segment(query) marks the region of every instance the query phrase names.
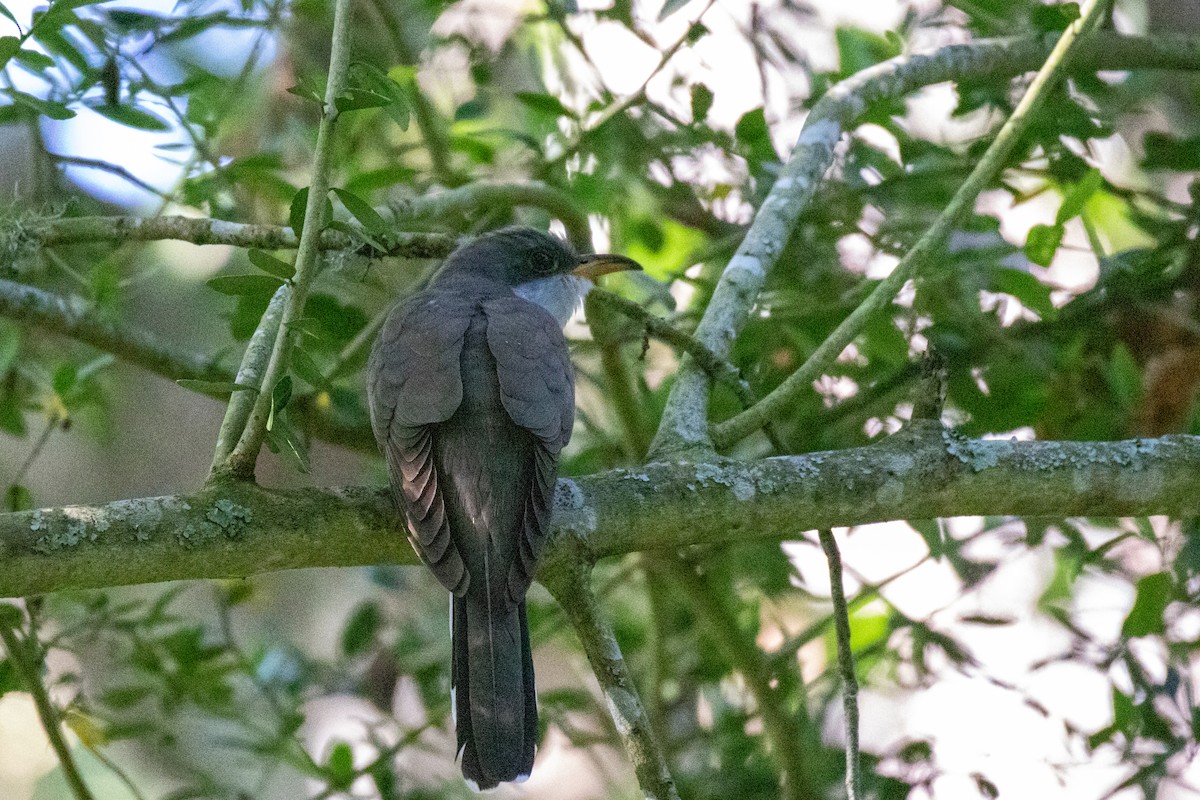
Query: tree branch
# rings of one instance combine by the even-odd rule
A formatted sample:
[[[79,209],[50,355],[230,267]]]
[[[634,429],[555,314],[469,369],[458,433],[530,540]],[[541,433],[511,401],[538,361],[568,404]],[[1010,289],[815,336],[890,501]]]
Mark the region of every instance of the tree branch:
[[[1006,76],[1037,69],[1053,50],[1057,37],[1031,37],[1019,39],[984,41],[947,47],[929,55],[903,56],[866,69],[837,84],[816,104],[807,119],[797,143],[738,250],[724,270],[695,337],[721,359],[727,356],[768,274],[775,265],[799,216],[808,206],[826,170],[833,162],[837,141],[874,103],[903,96],[923,86],[946,81]],[[1162,35],[1151,38],[1097,32],[1072,52],[1071,70],[1152,68],[1163,69],[1200,69],[1200,38]],[[708,378],[691,360],[686,358],[670,394],[651,453],[658,458],[710,453],[714,447],[707,425]],[[721,440],[731,438],[727,430]]]
[[[36,326],[40,331],[65,335],[117,356],[125,361],[173,380],[186,379],[229,382],[233,377],[228,370],[219,366],[210,357],[176,348],[164,342],[151,332],[106,316],[90,308],[82,298],[59,295],[17,282],[0,279],[0,315],[25,324]]]
[[[6,618],[0,621],[0,640],[4,644],[8,659],[21,683],[32,698],[41,723],[51,745],[57,755],[64,778],[76,800],[94,800],[94,796],[84,780],[75,762],[62,731],[62,721],[59,713],[52,703],[40,676],[41,658],[37,651],[40,646],[35,637],[21,638]],[[14,606],[7,606],[2,611],[6,616],[14,612],[19,613]]]
[[[669,574],[683,590],[693,611],[708,630],[712,642],[733,668],[742,675],[763,725],[764,736],[780,773],[781,797],[787,800],[801,800],[819,795],[812,776],[811,761],[819,757],[819,751],[806,758],[804,751],[806,740],[793,716],[785,706],[780,692],[771,684],[771,675],[755,642],[744,634],[721,596],[711,588],[690,564],[669,562]]]
[[[848,608],[843,586],[841,557],[831,529],[823,528],[818,531],[820,543],[827,559],[830,578],[833,618],[836,632],[838,665],[842,682],[845,734],[846,738],[845,761],[846,766],[845,781],[847,800],[859,800],[861,793],[859,742],[858,686],[851,643]]]
[[[586,565],[576,563],[573,568],[543,574],[543,580],[573,625],[606,700],[606,705],[632,765],[644,796],[661,800],[679,800],[677,789],[624,659],[612,628],[602,617],[590,585],[590,571]]]
[[[290,295],[289,286],[279,286],[273,295],[245,349],[234,383],[249,388],[232,392],[221,424],[210,470],[210,477],[215,476],[227,462],[247,424],[259,395],[263,389],[263,375],[278,336],[283,312]]]
[[[174,216],[148,217],[111,216],[45,219],[17,230],[16,234],[30,244],[53,246],[86,243],[117,243],[131,241],[180,240],[200,245],[217,244],[268,250],[298,248],[299,241],[290,227],[236,223],[217,219]],[[456,238],[445,234],[398,232],[391,234],[387,253],[379,253],[369,246],[365,249],[350,236],[340,230],[324,229],[316,246],[321,250],[358,250],[373,256],[383,255],[419,259],[445,258],[457,245]]]
[[[784,540],[800,536],[799,524],[815,528],[956,515],[1089,516],[1196,515],[1200,486],[1200,437],[1182,435],[1115,442],[1019,442],[964,439],[931,423],[920,423],[871,447],[733,463],[660,463],[558,481],[552,539],[543,557],[543,570],[551,571],[560,560],[592,560],[633,551],[670,550],[693,544],[727,544],[751,538]],[[124,500],[106,504],[0,514],[0,596],[18,596],[62,590],[195,578],[239,577],[291,568],[418,562],[402,533],[388,490],[377,486],[278,491],[236,482],[211,486],[191,495]]]
[[[891,304],[894,298],[921,265],[940,249],[961,217],[972,207],[979,193],[989,185],[1000,172],[1052,89],[1056,86],[1065,71],[1068,55],[1085,32],[1094,27],[1109,3],[1094,0],[1084,4],[1083,16],[1066,30],[1032,81],[1011,115],[943,211],[892,271],[872,292],[817,348],[801,366],[755,406],[716,427],[712,434],[716,447],[727,447],[760,427],[790,404],[800,392],[808,390],[812,383],[854,339],[874,314]]]
[[[320,234],[326,225],[325,210],[330,183],[333,137],[339,113],[336,105],[346,84],[350,50],[351,0],[335,0],[329,74],[317,138],[304,218],[290,291],[287,295],[273,348],[262,374],[260,389],[237,442],[224,463],[231,474],[244,479],[252,478],[259,451],[266,436],[274,409],[274,386],[286,375],[295,334],[293,327],[302,317],[310,287],[317,270]],[[264,317],[261,327],[272,324]]]

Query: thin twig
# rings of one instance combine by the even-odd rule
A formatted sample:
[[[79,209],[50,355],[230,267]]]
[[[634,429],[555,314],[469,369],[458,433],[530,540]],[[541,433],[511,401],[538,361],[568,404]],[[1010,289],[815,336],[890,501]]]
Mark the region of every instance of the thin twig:
[[[576,631],[606,700],[607,706],[645,797],[661,800],[679,800],[678,792],[611,627],[602,617],[590,585],[590,570],[580,562],[543,577],[543,582],[563,609]]]
[[[421,90],[420,85],[414,80],[409,83],[407,94],[415,122],[428,151],[433,176],[442,183],[453,184],[457,182],[450,163],[450,144],[440,114]],[[417,66],[418,57],[410,46],[400,22],[400,9],[384,0],[371,0],[370,5],[379,17],[391,41],[392,48],[400,62],[407,66]]]
[[[302,316],[310,287],[316,272],[320,235],[325,225],[325,206],[330,183],[333,137],[339,113],[336,106],[346,82],[349,61],[351,0],[336,0],[328,82],[318,132],[303,228],[297,253],[291,291],[286,301],[274,347],[262,378],[261,389],[241,435],[225,463],[231,473],[242,478],[252,478],[258,454],[266,435],[273,402],[273,387],[286,374],[295,333],[294,326]]]
[[[550,169],[562,163],[579,149],[585,139],[594,133],[610,121],[644,100],[648,86],[652,79],[657,76],[678,51],[690,40],[692,31],[715,3],[715,0],[708,0],[703,8],[678,39],[661,52],[658,63],[655,65],[637,90],[604,109],[586,129],[581,129],[574,139],[564,147],[563,152],[546,162],[545,168]]]
[[[8,659],[19,679],[32,697],[40,720],[52,747],[58,757],[63,775],[76,800],[95,800],[82,777],[63,735],[61,716],[52,703],[38,673],[39,666],[30,662],[38,642],[20,638],[14,629],[0,622],[0,637],[8,654]],[[36,656],[36,661],[40,662],[40,656]]]
[[[837,644],[838,660],[842,683],[846,744],[845,754],[846,768],[845,784],[848,800],[859,800],[861,789],[861,764],[859,754],[859,712],[857,700],[858,688],[851,645],[848,609],[843,586],[841,557],[831,529],[823,528],[817,532],[828,562]]]
[[[63,164],[84,168],[95,169],[115,175],[135,186],[164,200],[170,199],[170,195],[138,177],[125,168],[100,159],[94,159],[49,152],[48,156]]]
[[[755,642],[743,632],[718,595],[696,571],[692,565],[674,560],[659,559],[658,564],[683,591],[693,611],[708,629],[715,645],[732,667],[741,674],[751,695],[763,724],[763,735],[780,772],[781,796],[790,800],[799,800],[813,796],[815,786],[808,758],[816,758],[818,751],[814,750],[806,757],[802,733],[795,716],[787,712],[780,691],[772,685],[770,673]]]
[[[662,319],[653,315],[639,304],[605,290],[594,288],[588,294],[588,302],[601,305],[641,324],[647,334],[687,354],[715,381],[722,382],[732,390],[746,410],[758,402],[749,384],[742,376],[740,370],[731,363],[719,357],[696,339]],[[786,446],[773,424],[764,425],[764,432],[777,453],[786,452]],[[644,458],[649,446],[648,442],[638,447],[638,459]],[[602,354],[602,358],[611,357],[607,350]],[[606,370],[614,374],[606,362]]]

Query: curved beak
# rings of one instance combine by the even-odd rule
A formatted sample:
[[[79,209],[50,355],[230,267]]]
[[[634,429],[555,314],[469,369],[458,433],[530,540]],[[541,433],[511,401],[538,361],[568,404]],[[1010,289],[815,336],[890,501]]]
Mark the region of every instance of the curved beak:
[[[591,280],[614,272],[631,270],[642,271],[642,266],[630,258],[613,254],[588,254],[579,257],[579,264],[570,274]]]

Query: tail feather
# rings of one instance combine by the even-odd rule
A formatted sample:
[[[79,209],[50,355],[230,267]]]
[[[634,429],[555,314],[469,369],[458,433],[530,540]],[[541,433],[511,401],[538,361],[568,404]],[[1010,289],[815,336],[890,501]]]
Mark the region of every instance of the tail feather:
[[[452,672],[458,748],[463,776],[481,790],[492,788],[502,782],[519,781],[528,776],[532,769],[538,726],[531,651],[524,602],[504,609],[490,608],[486,599],[469,590],[465,597],[452,597]]]

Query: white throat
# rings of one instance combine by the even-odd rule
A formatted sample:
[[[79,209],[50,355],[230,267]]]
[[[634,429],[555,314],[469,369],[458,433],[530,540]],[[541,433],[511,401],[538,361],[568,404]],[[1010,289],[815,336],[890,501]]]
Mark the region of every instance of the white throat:
[[[536,279],[519,285],[512,290],[519,296],[544,308],[559,322],[560,326],[564,326],[581,305],[584,298],[593,285],[590,280],[573,275],[565,274]]]

